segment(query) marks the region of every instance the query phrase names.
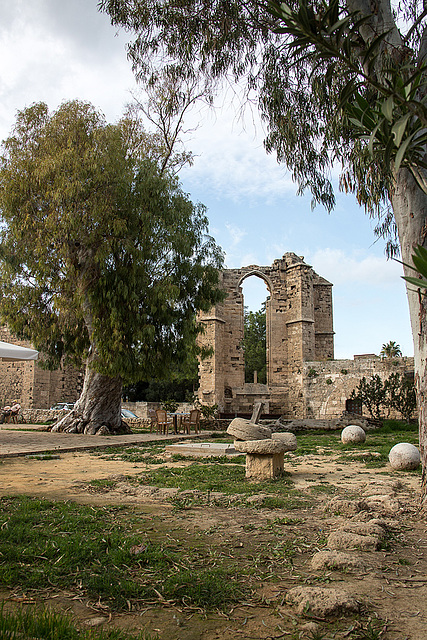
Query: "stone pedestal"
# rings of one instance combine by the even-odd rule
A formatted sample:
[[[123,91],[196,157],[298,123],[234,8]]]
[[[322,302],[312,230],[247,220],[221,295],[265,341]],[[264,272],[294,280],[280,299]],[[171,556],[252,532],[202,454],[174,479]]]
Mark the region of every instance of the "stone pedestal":
[[[234,441],[235,450],[246,454],[246,478],[261,480],[268,480],[282,475],[284,468],[284,452],[287,448],[282,442],[265,439],[266,440],[244,441]]]
[[[254,454],[246,453],[246,478],[261,480],[272,479],[281,476],[284,470],[284,453],[268,454]]]

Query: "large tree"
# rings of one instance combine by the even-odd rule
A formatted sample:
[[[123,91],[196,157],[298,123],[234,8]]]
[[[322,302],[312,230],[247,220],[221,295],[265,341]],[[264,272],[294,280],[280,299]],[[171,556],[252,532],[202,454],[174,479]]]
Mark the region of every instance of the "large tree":
[[[4,143],[0,166],[0,210],[2,222],[0,240],[1,316],[16,334],[29,338],[44,355],[46,366],[58,366],[64,358],[76,364],[87,363],[83,391],[73,410],[53,429],[91,434],[108,431],[114,433],[126,428],[120,414],[122,384],[153,377],[165,377],[176,361],[183,363],[192,355],[199,327],[195,319],[197,310],[207,309],[222,297],[217,284],[223,254],[207,234],[207,219],[203,205],[194,205],[180,187],[177,178],[167,171],[155,154],[147,154],[151,139],[130,116],[115,125],[108,124],[100,113],[87,103],[71,100],[51,113],[44,103],[38,103],[18,113],[13,132]]]
[[[292,0],[285,5],[265,0],[184,0],[179,3],[165,0],[101,0],[99,8],[109,13],[114,24],[121,25],[136,35],[129,47],[129,54],[138,77],[149,82],[154,80],[160,65],[185,77],[206,76],[213,82],[233,76],[237,82],[245,76],[249,91],[256,92],[262,116],[267,124],[266,149],[289,167],[302,192],[311,189],[314,204],[321,203],[330,210],[335,204],[331,176],[334,165],[341,164],[341,187],[354,193],[369,215],[378,217],[377,233],[387,236],[391,253],[399,245],[403,262],[410,266],[414,247],[427,245],[426,217],[427,203],[425,171],[425,108],[426,90],[425,57],[427,50],[426,10],[417,0],[405,0],[392,6],[390,0]],[[427,311],[425,298],[412,286],[408,286],[408,297],[414,345],[424,495],[427,481]],[[353,107],[353,114],[344,110],[346,99]],[[302,15],[292,24],[291,13]],[[356,123],[362,119],[365,131]],[[405,266],[406,276],[414,274]]]
[[[245,382],[252,383],[254,380],[254,372],[257,372],[257,379],[259,383],[266,384],[266,312],[264,303],[260,311],[249,311],[245,308],[244,319],[244,334],[243,343],[245,363]]]

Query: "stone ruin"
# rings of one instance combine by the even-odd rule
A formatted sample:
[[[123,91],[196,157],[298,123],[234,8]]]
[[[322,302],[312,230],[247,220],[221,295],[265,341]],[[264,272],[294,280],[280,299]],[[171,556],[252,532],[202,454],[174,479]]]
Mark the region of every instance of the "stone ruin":
[[[252,265],[238,269],[225,269],[221,275],[221,284],[227,294],[226,299],[206,313],[200,314],[199,318],[206,329],[200,339],[201,345],[213,348],[213,355],[200,363],[199,370],[200,385],[199,398],[202,403],[210,405],[217,404],[221,413],[231,415],[250,414],[255,402],[263,402],[265,414],[293,417],[305,417],[305,400],[303,390],[303,366],[306,361],[328,360],[334,357],[332,298],[332,284],[320,276],[299,256],[293,253],[286,253],[281,259],[275,260],[270,267]],[[261,278],[267,286],[269,293],[266,303],[266,340],[267,384],[245,383],[245,365],[242,344],[244,328],[244,307],[242,284],[250,276]]]
[[[403,375],[413,375],[414,365],[413,358],[382,359],[373,354],[355,355],[353,360],[334,360],[332,297],[332,284],[320,276],[295,253],[287,253],[268,267],[252,265],[238,269],[225,269],[219,278],[227,294],[225,301],[199,316],[206,329],[200,340],[203,345],[213,348],[213,355],[199,364],[200,389],[199,400],[206,405],[218,404],[219,410],[226,417],[250,416],[255,402],[263,402],[263,415],[273,417],[283,416],[287,420],[322,420],[328,425],[334,420],[342,420],[348,398],[363,376],[369,378],[377,373],[383,380],[396,371]],[[44,370],[37,362],[0,362],[0,397],[2,406],[18,401],[25,410],[48,409],[57,402],[73,402],[80,396],[84,372],[67,365],[55,371]],[[242,283],[251,276],[258,277],[266,284],[269,294],[266,304],[267,384],[245,383],[244,356],[242,345],[244,322],[244,307]],[[0,336],[3,341],[25,346],[33,346],[28,342],[16,339],[6,327],[0,327]],[[148,419],[147,403],[137,403],[128,407],[139,416]],[[337,425],[340,429],[348,424],[358,424],[357,417],[351,415],[348,422]]]

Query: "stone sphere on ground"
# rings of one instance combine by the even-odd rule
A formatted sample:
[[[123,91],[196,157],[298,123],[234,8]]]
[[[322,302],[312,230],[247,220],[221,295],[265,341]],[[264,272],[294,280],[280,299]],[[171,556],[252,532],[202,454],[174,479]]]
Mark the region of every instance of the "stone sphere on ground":
[[[346,444],[351,443],[361,443],[365,442],[366,438],[366,434],[362,427],[355,425],[349,425],[342,430],[341,437],[342,443]]]
[[[398,443],[390,450],[389,457],[389,461],[393,469],[400,470],[412,470],[417,468],[420,463],[420,454],[418,448],[409,443]]]

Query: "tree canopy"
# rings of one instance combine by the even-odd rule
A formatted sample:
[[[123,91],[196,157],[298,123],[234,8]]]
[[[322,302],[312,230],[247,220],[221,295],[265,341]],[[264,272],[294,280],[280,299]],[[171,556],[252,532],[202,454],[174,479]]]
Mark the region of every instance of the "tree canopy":
[[[384,145],[371,157],[361,129],[343,117],[342,98],[344,89],[359,89],[360,100],[371,103],[376,94],[363,83],[369,76],[381,87],[377,71],[365,68],[365,78],[359,73],[370,46],[377,37],[388,43],[393,55],[388,56],[387,65],[394,64],[394,72],[411,59],[415,60],[422,45],[421,37],[424,15],[416,2],[407,0],[392,9],[400,20],[394,23],[388,1],[382,2],[379,14],[352,1],[294,0],[286,4],[264,0],[217,0],[207,3],[203,0],[187,0],[178,3],[159,0],[101,0],[99,7],[110,14],[112,22],[134,33],[134,39],[129,45],[129,55],[137,76],[151,84],[162,71],[183,78],[208,78],[214,88],[222,79],[247,80],[248,95],[255,95],[267,127],[266,148],[291,169],[300,191],[311,190],[314,204],[320,203],[330,210],[335,201],[332,185],[332,172],[337,162],[342,164],[341,187],[356,194],[359,203],[365,206],[369,214],[378,216],[377,232],[391,238],[390,250],[395,249],[393,216],[388,208],[389,198],[393,183],[390,167],[384,162]],[[305,17],[306,34],[285,27],[283,18],[292,11]],[[342,54],[344,38],[352,55],[339,57],[319,46],[319,42],[341,46]],[[406,24],[406,34],[400,34],[397,24]],[[371,27],[368,18],[373,16],[372,34],[364,35]],[[371,56],[379,49],[372,46]]]
[[[245,382],[252,383],[254,380],[254,372],[257,371],[257,379],[259,383],[266,384],[266,319],[265,302],[262,309],[257,311],[249,311],[245,308],[244,319],[244,336],[243,343],[245,363]]]
[[[0,209],[2,220],[0,240],[1,315],[14,332],[31,340],[45,354],[47,366],[57,366],[64,356],[77,364],[89,360],[91,369],[105,376],[127,382],[166,376],[171,363],[193,358],[195,338],[199,330],[195,315],[198,309],[209,309],[222,295],[217,287],[218,271],[222,264],[222,252],[207,233],[208,223],[203,205],[194,204],[182,190],[176,177],[167,171],[160,171],[159,164],[143,151],[144,145],[134,145],[129,134],[129,118],[114,125],[107,123],[101,113],[88,103],[73,101],[62,104],[53,114],[43,102],[19,112],[13,132],[4,143],[0,166]],[[140,130],[138,135],[146,137],[149,145],[149,135]]]
[[[402,357],[402,352],[399,344],[394,341],[389,341],[388,343],[384,343],[381,350],[380,355],[383,358],[395,358]]]

